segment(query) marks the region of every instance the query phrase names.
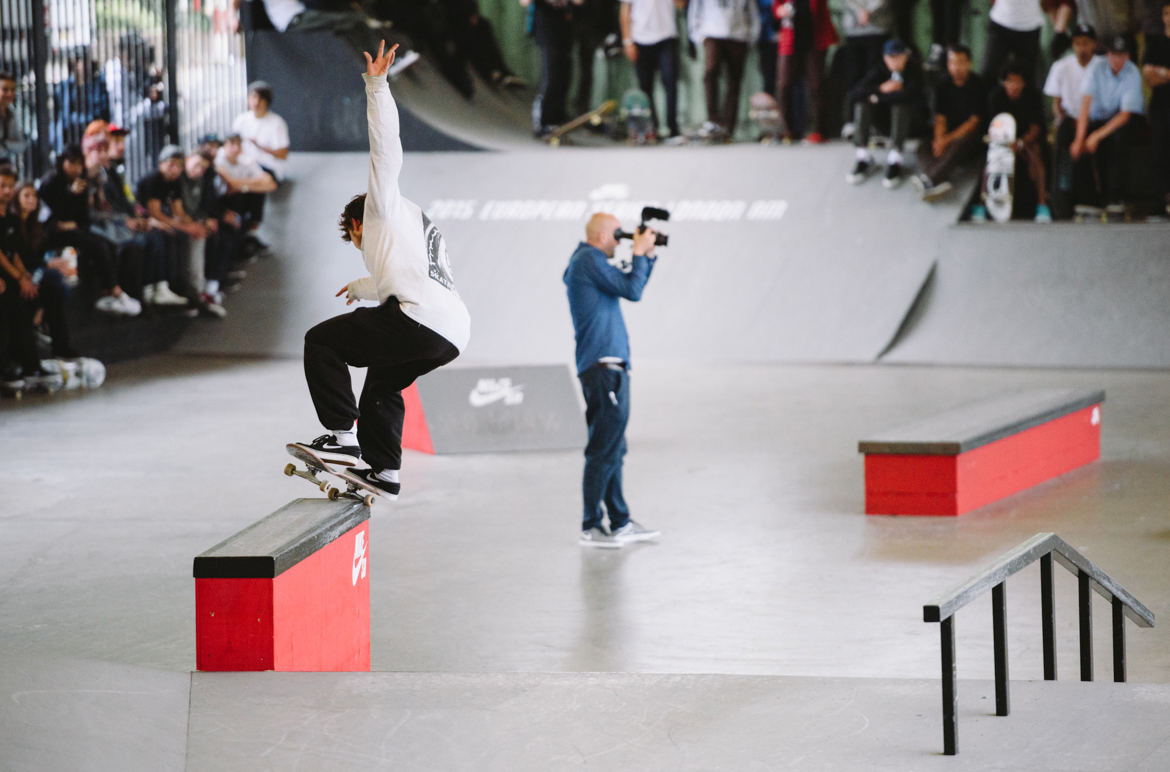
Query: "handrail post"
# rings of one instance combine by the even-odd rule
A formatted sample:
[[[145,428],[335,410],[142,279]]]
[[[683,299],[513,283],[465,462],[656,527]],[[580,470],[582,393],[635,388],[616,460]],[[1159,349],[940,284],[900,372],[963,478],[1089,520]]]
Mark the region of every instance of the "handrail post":
[[[994,654],[996,701],[996,716],[1008,716],[1010,711],[1009,674],[1006,605],[1006,581],[996,585],[992,589]]]
[[[1078,603],[1079,609],[1080,667],[1082,681],[1093,681],[1092,604],[1092,593],[1089,574],[1083,571],[1078,571],[1079,599]]]
[[[942,686],[944,749],[944,755],[958,755],[957,699],[955,630],[954,628],[954,614],[940,621],[940,629],[942,660]]]
[[[1051,552],[1041,557],[1040,562],[1042,617],[1043,657],[1044,680],[1057,680],[1057,657],[1055,623],[1054,560]]]
[[[1112,597],[1113,647],[1114,682],[1126,682],[1126,638],[1124,608],[1124,604],[1118,597]]]

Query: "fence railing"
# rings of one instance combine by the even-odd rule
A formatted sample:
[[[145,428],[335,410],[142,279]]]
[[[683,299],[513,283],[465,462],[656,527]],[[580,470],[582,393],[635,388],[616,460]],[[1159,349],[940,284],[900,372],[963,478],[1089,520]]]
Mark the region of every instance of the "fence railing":
[[[1154,614],[1117,582],[1054,533],[1040,533],[999,558],[962,583],[924,605],[924,622],[940,622],[944,748],[945,755],[957,755],[958,746],[955,613],[991,588],[996,700],[996,716],[1008,716],[1010,709],[1006,599],[1006,579],[1039,560],[1041,575],[1043,666],[1045,680],[1057,680],[1057,659],[1055,616],[1054,559],[1078,578],[1079,611],[1080,676],[1083,681],[1093,681],[1092,596],[1093,590],[1111,602],[1112,612],[1114,681],[1126,682],[1125,620],[1127,616],[1140,627],[1153,628]]]

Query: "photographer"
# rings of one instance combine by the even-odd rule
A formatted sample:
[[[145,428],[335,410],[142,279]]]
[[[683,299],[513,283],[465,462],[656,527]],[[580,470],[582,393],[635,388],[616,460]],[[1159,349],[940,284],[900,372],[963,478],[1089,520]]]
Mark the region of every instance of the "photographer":
[[[631,519],[622,492],[622,464],[626,449],[624,434],[629,415],[629,342],[618,299],[639,300],[656,261],[654,254],[659,234],[644,224],[633,237],[632,269],[627,274],[609,264],[618,243],[619,221],[611,214],[595,213],[586,226],[586,241],[578,245],[564,274],[576,340],[576,363],[587,406],[588,442],[586,447],[583,485],[584,513],[580,543],[584,546],[617,548],[626,543],[655,539],[661,532],[647,530]],[[604,499],[609,518],[609,531],[602,524],[601,503]]]

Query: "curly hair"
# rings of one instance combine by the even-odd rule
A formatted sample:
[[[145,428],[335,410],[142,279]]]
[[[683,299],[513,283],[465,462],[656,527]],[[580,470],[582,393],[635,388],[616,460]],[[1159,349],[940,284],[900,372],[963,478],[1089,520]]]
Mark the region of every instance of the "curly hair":
[[[338,224],[341,231],[343,241],[348,242],[352,241],[350,233],[350,225],[351,221],[355,221],[359,224],[363,224],[366,194],[360,194],[353,197],[346,205],[339,219]]]

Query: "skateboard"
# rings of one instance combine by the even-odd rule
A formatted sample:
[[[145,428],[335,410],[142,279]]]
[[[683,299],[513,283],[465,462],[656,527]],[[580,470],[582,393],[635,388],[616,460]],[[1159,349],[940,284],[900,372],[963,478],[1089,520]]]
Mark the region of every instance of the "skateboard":
[[[779,144],[782,133],[782,127],[779,106],[774,97],[766,92],[760,92],[751,96],[749,103],[749,117],[756,122],[760,132],[760,142],[766,144]]]
[[[0,382],[0,396],[18,400],[22,399],[25,393],[33,393],[50,394],[61,390],[65,385],[65,381],[61,374],[51,372],[47,375],[18,379],[14,381]]]
[[[300,470],[293,462],[285,466],[284,473],[288,476],[298,476],[313,483],[333,501],[343,497],[363,502],[367,506],[372,506],[377,495],[394,500],[391,496],[361,479],[347,472],[344,466],[331,464],[303,446],[289,443],[285,446],[288,453],[305,464],[306,470]],[[343,491],[317,476],[322,473],[327,474],[345,482],[345,490]]]
[[[572,132],[588,124],[595,126],[601,125],[604,119],[616,109],[616,100],[607,100],[598,107],[556,128],[547,136],[546,141],[549,145],[556,147],[560,145],[563,138]]]
[[[656,133],[649,97],[642,91],[638,89],[629,89],[624,93],[622,101],[622,116],[627,128],[627,138],[631,143],[641,145],[654,141]]]
[[[982,194],[988,213],[994,221],[1001,223],[1009,221],[1012,215],[1015,161],[1015,154],[1012,146],[1016,139],[1016,121],[1009,113],[1001,113],[993,118],[989,126],[987,139],[988,143],[987,158],[984,177],[984,187]]]

